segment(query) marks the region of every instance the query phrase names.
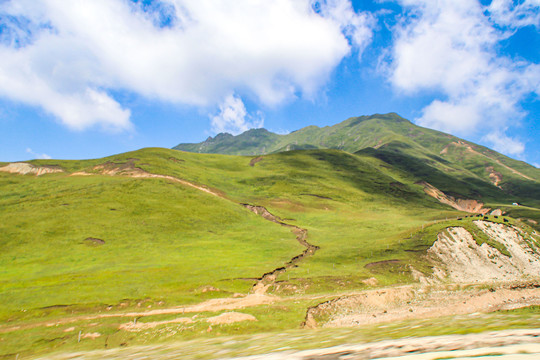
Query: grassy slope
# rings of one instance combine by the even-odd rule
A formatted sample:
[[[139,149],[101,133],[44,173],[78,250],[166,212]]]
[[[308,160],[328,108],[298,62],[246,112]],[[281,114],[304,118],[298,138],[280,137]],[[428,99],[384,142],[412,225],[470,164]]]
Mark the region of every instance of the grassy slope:
[[[104,311],[105,305],[134,304],[143,299],[155,308],[162,301],[171,306],[198,301],[208,297],[229,296],[234,292],[247,292],[253,281],[227,279],[257,277],[282,264],[303,250],[288,230],[250,213],[237,203],[243,202],[266,206],[271,212],[309,231],[308,241],[321,247],[317,254],[281,276],[279,285],[270,290],[281,295],[304,293],[331,296],[337,292],[366,288],[362,281],[375,276],[382,285],[411,282],[409,263],[428,273],[430,268],[419,255],[435,239],[435,231],[416,236],[424,226],[446,217],[457,217],[459,213],[426,196],[413,175],[370,154],[351,154],[336,150],[315,150],[281,153],[265,156],[253,166],[249,165],[251,157],[197,154],[164,149],[150,148],[100,159],[81,161],[38,160],[34,164],[57,165],[70,172],[82,170],[91,171],[93,166],[109,161],[121,163],[134,158],[136,166],[153,173],[173,176],[208,186],[223,193],[225,200],[167,180],[102,176],[70,177],[65,174],[54,174],[37,177],[0,173],[0,187],[4,195],[0,200],[0,247],[0,317],[13,323],[50,319],[71,314]],[[289,329],[302,321],[307,308],[321,299],[286,302],[247,310],[261,320],[257,323],[219,327],[228,334]],[[7,353],[24,349],[30,352],[58,345],[81,349],[74,334],[65,335],[60,328],[43,331],[35,330],[3,334]],[[96,331],[106,335],[109,346],[162,339],[154,332],[151,338],[117,331],[118,319],[100,321]],[[182,338],[199,337],[205,329],[201,323],[179,334]],[[104,239],[106,245],[89,247],[83,240],[89,236]],[[401,260],[388,265],[365,267],[371,263],[386,260]],[[204,285],[216,286],[223,292],[201,292]],[[85,342],[83,348],[103,346],[104,338],[93,343]],[[41,309],[49,305],[71,305],[67,308]],[[79,326],[90,326],[84,321]]]
[[[423,196],[420,189],[414,187],[396,188],[391,185],[393,178],[382,176],[375,167],[355,156],[335,151],[277,154],[264,159],[253,167],[248,166],[249,158],[212,155],[205,156],[162,149],[146,149],[99,160],[75,161],[40,160],[35,163],[61,166],[70,171],[82,170],[107,161],[123,162],[129,158],[138,158],[137,164],[148,171],[175,176],[216,188],[224,192],[232,201],[221,199],[194,189],[159,179],[138,179],[103,176],[70,177],[65,174],[46,175],[41,177],[0,174],[2,191],[6,194],[1,200],[1,292],[4,311],[76,303],[114,303],[126,298],[171,298],[175,301],[189,302],[200,296],[195,290],[202,285],[212,285],[228,291],[246,291],[251,282],[221,280],[239,277],[255,277],[283,263],[302,250],[289,231],[249,213],[235,202],[246,202],[264,205],[282,217],[295,219],[298,225],[310,229],[310,239],[333,252],[325,255],[350,266],[347,271],[353,274],[356,260],[350,257],[350,248],[363,248],[364,237],[352,244],[347,232],[358,234],[354,229],[368,220],[383,223],[394,234],[419,221],[406,210],[410,201],[445,211],[442,206]],[[84,241],[89,236],[107,241],[103,246],[88,246]],[[394,227],[395,216],[403,217],[402,226]],[[323,196],[334,200],[321,199],[312,195]],[[336,228],[343,232],[336,237]]]
[[[101,176],[85,177],[45,176],[38,178],[2,175],[3,189],[11,195],[2,199],[0,207],[2,212],[0,268],[0,301],[4,311],[43,307],[64,304],[95,303],[119,303],[123,298],[134,299],[154,298],[187,303],[202,299],[198,287],[210,285],[229,291],[248,291],[251,282],[226,280],[243,277],[256,277],[286,261],[302,250],[285,229],[263,220],[230,202],[199,191],[174,184],[164,180],[117,178]],[[105,245],[93,246],[84,241],[88,236],[105,240]]]

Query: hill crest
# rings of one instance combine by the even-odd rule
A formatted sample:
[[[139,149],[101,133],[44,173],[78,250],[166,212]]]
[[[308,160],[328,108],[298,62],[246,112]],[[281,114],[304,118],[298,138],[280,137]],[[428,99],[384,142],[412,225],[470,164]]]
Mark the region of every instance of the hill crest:
[[[540,198],[540,170],[522,161],[513,159],[488,148],[442,132],[418,126],[395,113],[353,117],[332,126],[319,127],[312,125],[284,135],[275,134],[265,129],[252,129],[236,136],[229,134],[219,134],[198,144],[179,144],[173,149],[191,152],[255,156],[297,150],[334,149],[369,157],[376,158],[386,164],[415,177],[414,181],[425,181],[439,188],[444,187],[440,180],[444,178],[449,179],[457,174],[459,180],[456,184],[472,183],[473,187],[491,185],[489,192],[502,191],[511,196],[522,196],[529,195],[533,198]],[[455,185],[455,194],[450,191],[450,195],[460,195]]]

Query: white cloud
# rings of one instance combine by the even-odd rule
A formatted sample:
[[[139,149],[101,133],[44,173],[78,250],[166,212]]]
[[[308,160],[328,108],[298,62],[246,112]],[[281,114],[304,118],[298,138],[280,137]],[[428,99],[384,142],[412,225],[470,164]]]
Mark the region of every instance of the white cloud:
[[[0,96],[41,107],[73,129],[85,129],[95,124],[114,129],[129,129],[130,110],[122,107],[111,94],[118,90],[126,90],[150,98],[198,106],[213,106],[235,91],[252,94],[266,105],[278,104],[300,95],[313,96],[328,79],[333,69],[355,48],[361,51],[370,40],[373,23],[368,15],[355,13],[348,0],[329,0],[319,4],[320,12],[314,11],[315,0],[168,0],[154,1],[151,5],[124,0],[7,0],[0,3],[0,14],[7,27],[0,36]]]
[[[34,152],[31,148],[27,148],[26,151],[27,153],[32,155],[33,156],[37,159],[51,159],[51,156],[47,155],[49,154],[42,153],[42,154]]]
[[[212,130],[216,133],[220,133],[224,132],[236,135],[245,131],[251,128],[258,128],[262,127],[264,123],[264,119],[262,118],[262,114],[258,113],[256,116],[252,116],[247,113],[245,106],[241,99],[233,95],[228,95],[219,107],[219,113],[215,116],[211,116]]]
[[[511,0],[493,0],[487,8],[492,21],[499,25],[506,26],[513,28],[531,25],[538,27],[540,27],[540,13],[539,9],[540,5],[540,0],[523,0],[517,3]]]
[[[313,3],[313,7],[317,9],[326,17],[331,19],[340,25],[341,30],[347,37],[352,45],[360,51],[360,56],[363,49],[371,42],[372,36],[372,30],[375,26],[375,17],[371,14],[366,12],[360,13],[355,12],[349,0],[323,0],[319,1],[315,0]]]
[[[510,137],[502,133],[494,132],[485,136],[485,140],[493,144],[494,149],[500,152],[509,154],[514,155],[518,155],[522,153],[525,149],[524,144],[520,141]]]
[[[497,44],[509,35],[494,27],[484,7],[476,1],[466,0],[398,0],[405,7],[406,15],[395,30],[395,40],[390,63],[388,67],[390,81],[394,87],[407,94],[413,94],[425,91],[433,91],[442,95],[423,109],[423,114],[417,121],[422,125],[464,135],[489,133],[483,138],[500,149],[504,148],[499,140],[505,138],[504,131],[508,125],[521,119],[524,115],[519,102],[527,95],[534,92],[539,93],[540,73],[537,65],[497,55]],[[517,7],[504,14],[515,16],[522,20],[513,22],[514,28],[533,21],[529,16],[531,11],[518,16],[516,12],[525,8]],[[517,154],[524,149],[522,144],[513,139],[505,148],[507,153]],[[491,4],[492,17],[496,5]],[[533,2],[525,2],[532,6]]]

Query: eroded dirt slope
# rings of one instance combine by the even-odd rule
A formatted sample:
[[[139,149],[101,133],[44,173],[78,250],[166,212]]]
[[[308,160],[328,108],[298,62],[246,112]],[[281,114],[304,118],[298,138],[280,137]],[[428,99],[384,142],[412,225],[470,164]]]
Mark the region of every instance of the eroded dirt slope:
[[[503,245],[508,251],[507,255],[486,243],[479,245],[470,233],[464,227],[451,227],[438,234],[437,239],[427,253],[427,258],[434,266],[433,274],[427,276],[411,268],[419,283],[405,286],[365,291],[357,294],[342,297],[322,303],[309,309],[306,314],[305,327],[331,327],[356,326],[410,319],[428,318],[517,308],[540,304],[540,257],[535,238],[519,228],[489,221],[477,220],[472,222],[493,241]]]
[[[49,173],[54,173],[63,172],[62,168],[51,166],[40,166],[42,167],[32,165],[32,164],[22,162],[20,163],[11,163],[5,166],[0,167],[0,171],[5,172],[25,175],[28,174],[33,174],[38,176]]]
[[[491,209],[483,208],[484,204],[478,200],[468,199],[463,199],[455,198],[451,196],[446,194],[432,185],[424,181],[421,181],[417,184],[424,186],[424,192],[428,195],[434,198],[442,203],[450,206],[457,210],[472,213],[479,213],[483,214],[487,213]]]
[[[540,257],[535,251],[535,245],[531,242],[527,242],[517,229],[501,224],[478,220],[473,223],[493,240],[505,246],[511,256],[504,255],[498,250],[486,243],[478,245],[469,232],[461,227],[452,227],[439,234],[437,240],[429,250],[428,254],[436,266],[446,272],[449,280],[456,283],[476,283],[510,281],[520,281],[540,276]],[[439,272],[439,278],[443,277]]]

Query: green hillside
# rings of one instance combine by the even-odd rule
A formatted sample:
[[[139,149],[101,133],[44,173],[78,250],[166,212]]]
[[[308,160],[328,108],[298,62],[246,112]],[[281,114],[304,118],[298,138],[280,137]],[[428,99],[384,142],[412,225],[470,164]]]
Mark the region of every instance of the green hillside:
[[[381,172],[373,165],[359,157],[338,151],[315,151],[304,153],[283,153],[266,157],[254,166],[249,166],[250,158],[215,155],[198,155],[162,149],[146,149],[99,160],[79,161],[38,160],[32,164],[60,167],[68,172],[37,176],[0,173],[3,196],[0,203],[1,210],[2,278],[0,284],[0,300],[8,314],[16,309],[79,303],[114,303],[126,298],[168,298],[187,303],[200,299],[199,287],[209,285],[230,293],[241,291],[247,292],[254,281],[234,280],[240,278],[255,278],[287,261],[302,250],[288,231],[245,210],[239,203],[262,204],[284,218],[294,218],[303,225],[316,224],[321,216],[331,223],[339,221],[350,229],[348,221],[357,222],[356,215],[347,220],[331,209],[353,211],[359,203],[377,203],[369,212],[373,215],[409,206],[411,202],[443,211],[443,206],[422,194],[421,187],[412,185],[393,186],[395,179]],[[100,175],[93,167],[103,163],[124,164],[131,162],[136,167],[154,174],[170,175],[218,190],[224,197],[219,197],[163,179],[150,179]],[[320,234],[314,233],[315,238],[331,236],[333,226]],[[77,171],[86,171],[94,176],[69,176]],[[88,243],[87,238],[103,239],[104,244]]]
[[[478,186],[485,187],[487,192],[493,195],[497,189],[487,189],[486,183],[498,188],[508,195],[508,199],[515,198],[531,198],[535,205],[540,197],[540,170],[526,163],[515,160],[484,147],[435,130],[420,127],[394,113],[351,118],[333,126],[322,127],[310,126],[285,135],[274,134],[264,129],[253,129],[237,136],[222,133],[199,144],[179,144],[173,149],[201,153],[213,153],[237,155],[257,155],[302,149],[337,149],[352,153],[364,150],[370,152],[369,148],[381,150],[387,154],[391,153],[400,154],[401,167],[407,167],[410,162],[423,163],[431,169],[444,173],[450,172],[466,181],[473,182]],[[481,193],[469,194],[453,190],[456,195],[477,195]],[[376,157],[389,157],[378,151]]]
[[[418,144],[394,139],[376,148],[368,146],[354,153],[336,149],[320,149],[280,152],[262,156],[240,156],[192,153],[168,149],[149,148],[99,159],[74,161],[56,160],[36,160],[23,164],[3,164],[0,175],[0,358],[12,358],[18,354],[33,356],[59,350],[86,350],[210,336],[279,331],[298,328],[304,320],[308,308],[339,294],[367,289],[373,286],[392,286],[415,283],[412,269],[428,275],[434,270],[424,255],[440,231],[450,226],[462,226],[476,234],[471,218],[456,220],[466,215],[424,193],[424,180],[450,196],[482,200],[485,207],[502,209],[524,221],[510,220],[514,224],[540,220],[539,197],[513,195],[484,180],[479,174],[430,153]],[[207,319],[227,310],[201,302],[211,299],[227,304],[237,301],[256,301],[247,305],[234,305],[258,321],[209,327]],[[135,325],[140,317],[142,324],[155,321],[155,328],[143,331],[124,330],[127,322]],[[537,181],[516,179],[516,184],[530,190],[537,189]],[[4,172],[12,169],[31,171],[26,175]],[[476,240],[479,244],[490,240],[478,234]],[[503,245],[491,242],[493,246],[505,252]],[[170,321],[186,321],[171,328]],[[529,206],[511,206],[513,200]],[[36,176],[37,171],[56,171]]]

